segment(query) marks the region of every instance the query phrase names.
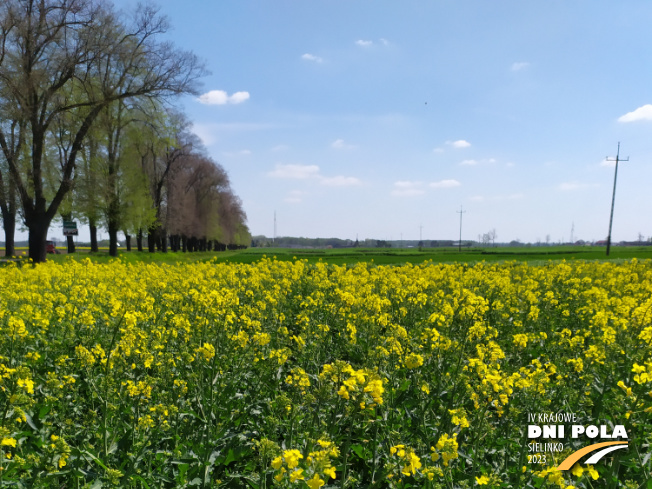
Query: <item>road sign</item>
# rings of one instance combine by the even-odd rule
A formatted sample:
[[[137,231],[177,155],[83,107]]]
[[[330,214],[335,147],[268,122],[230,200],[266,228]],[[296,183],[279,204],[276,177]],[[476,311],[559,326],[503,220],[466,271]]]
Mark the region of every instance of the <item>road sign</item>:
[[[66,236],[77,236],[78,232],[77,225],[75,221],[70,221],[64,220],[63,225],[63,235]]]

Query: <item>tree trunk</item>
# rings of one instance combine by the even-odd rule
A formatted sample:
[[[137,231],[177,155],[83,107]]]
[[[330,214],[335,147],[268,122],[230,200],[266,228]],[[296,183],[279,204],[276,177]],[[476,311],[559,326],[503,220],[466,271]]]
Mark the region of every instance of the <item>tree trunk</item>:
[[[6,214],[3,210],[2,214],[3,220],[3,224],[5,235],[5,257],[10,257],[15,255],[15,230],[16,218],[15,213],[10,212],[9,210]]]
[[[137,246],[137,250],[140,252],[144,251],[143,250],[143,233],[142,229],[139,229],[136,238]]]
[[[98,252],[99,248],[98,249],[97,234],[97,227],[94,222],[90,222],[92,223],[89,223],[90,232],[91,252]]]
[[[168,240],[167,233],[165,230],[162,232],[161,239],[161,251],[165,253],[169,252],[168,251]]]
[[[66,236],[67,242],[67,253],[70,254],[75,253],[76,251],[75,244],[73,238],[73,236]]]
[[[126,249],[127,252],[133,251],[131,249],[131,235],[125,233]]]
[[[118,257],[117,243],[117,239],[118,229],[116,223],[110,220],[108,224],[109,242],[109,255],[113,257]]]
[[[148,229],[148,234],[147,238],[148,244],[148,251],[153,254],[156,250],[156,240],[157,242],[156,230],[153,226]]]
[[[39,219],[32,219],[30,223],[29,232],[29,256],[34,263],[41,263],[46,261],[46,253],[47,249],[46,242],[50,223],[44,216]]]

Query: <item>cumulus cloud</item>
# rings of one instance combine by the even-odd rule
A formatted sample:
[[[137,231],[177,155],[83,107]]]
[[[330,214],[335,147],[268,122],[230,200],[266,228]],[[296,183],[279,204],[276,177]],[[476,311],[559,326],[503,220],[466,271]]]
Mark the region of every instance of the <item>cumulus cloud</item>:
[[[324,59],[320,57],[309,53],[306,53],[301,56],[302,60],[310,61],[318,63],[322,63]]]
[[[238,91],[229,96],[226,91],[220,90],[212,90],[199,96],[197,100],[201,103],[207,105],[215,105],[238,104],[242,103],[250,98],[250,94],[245,91]]]
[[[351,149],[355,148],[355,146],[351,144],[347,144],[343,139],[338,139],[331,143],[331,147],[335,149]]]
[[[459,148],[457,149],[470,147],[471,145],[468,141],[464,140],[457,140],[455,141],[447,141],[447,145],[448,144],[454,148]]]
[[[511,66],[511,71],[520,71],[528,67],[529,67],[530,63],[526,62],[514,62]]]
[[[439,181],[430,183],[429,186],[432,188],[451,188],[460,186],[461,184],[460,182],[454,179],[446,179]]]
[[[268,173],[268,176],[275,178],[290,179],[305,179],[317,177],[319,176],[319,167],[315,165],[287,164],[277,164],[274,170]]]
[[[465,166],[474,166],[478,164],[478,161],[473,159],[466,159],[461,162],[460,165]]]
[[[396,181],[394,184],[394,188],[391,192],[391,196],[402,197],[412,197],[422,195],[425,193],[422,182],[406,181]]]
[[[625,114],[619,118],[618,117],[618,122],[624,123],[629,122],[633,122],[645,120],[652,120],[652,104],[647,104],[638,108],[631,112]]]
[[[277,164],[274,170],[267,174],[269,177],[283,179],[308,180],[315,181],[322,185],[334,187],[351,186],[361,185],[362,182],[357,178],[338,175],[338,176],[329,177],[322,175],[319,166],[315,165],[287,164]]]
[[[373,41],[367,40],[359,40],[355,41],[355,44],[362,47],[369,47],[373,45]]]

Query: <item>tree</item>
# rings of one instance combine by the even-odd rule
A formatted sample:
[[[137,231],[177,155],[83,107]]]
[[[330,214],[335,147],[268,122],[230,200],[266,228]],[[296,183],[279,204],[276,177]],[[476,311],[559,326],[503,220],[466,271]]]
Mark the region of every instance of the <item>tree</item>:
[[[23,125],[24,121],[20,119],[14,107],[3,107],[4,117],[0,119],[0,124],[2,131],[6,136],[2,141],[2,153],[4,157],[0,164],[0,209],[2,216],[5,235],[5,256],[15,256],[15,229],[19,204],[15,181],[9,175],[8,161],[13,160],[19,164],[24,156],[25,145]]]
[[[108,5],[87,0],[4,0],[0,5],[0,115],[5,118],[0,125],[0,145],[7,164],[9,176],[14,182],[22,207],[24,220],[29,232],[29,256],[36,262],[45,261],[47,232],[64,198],[72,189],[78,154],[88,133],[101,111],[112,102],[139,96],[167,96],[194,91],[194,81],[205,72],[203,67],[191,53],[176,50],[168,43],[157,41],[158,36],[167,30],[169,24],[151,7],[139,8],[129,26]],[[72,124],[70,131],[71,146],[65,162],[58,170],[55,193],[49,197],[44,183],[44,156],[48,131],[54,119],[68,113]],[[24,168],[12,147],[12,141],[29,141]]]

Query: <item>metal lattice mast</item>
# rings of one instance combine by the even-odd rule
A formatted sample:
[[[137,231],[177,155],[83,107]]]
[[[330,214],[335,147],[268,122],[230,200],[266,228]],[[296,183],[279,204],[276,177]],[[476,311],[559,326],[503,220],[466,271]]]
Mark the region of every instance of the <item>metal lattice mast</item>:
[[[629,157],[625,159],[619,159],[620,141],[618,145],[617,155],[615,159],[607,157],[605,161],[615,161],[615,168],[613,189],[612,198],[610,217],[609,224],[609,230],[608,234],[607,241],[606,255],[609,256],[610,252],[612,228],[614,208],[616,188],[617,179],[618,165],[619,161],[629,161]]]

